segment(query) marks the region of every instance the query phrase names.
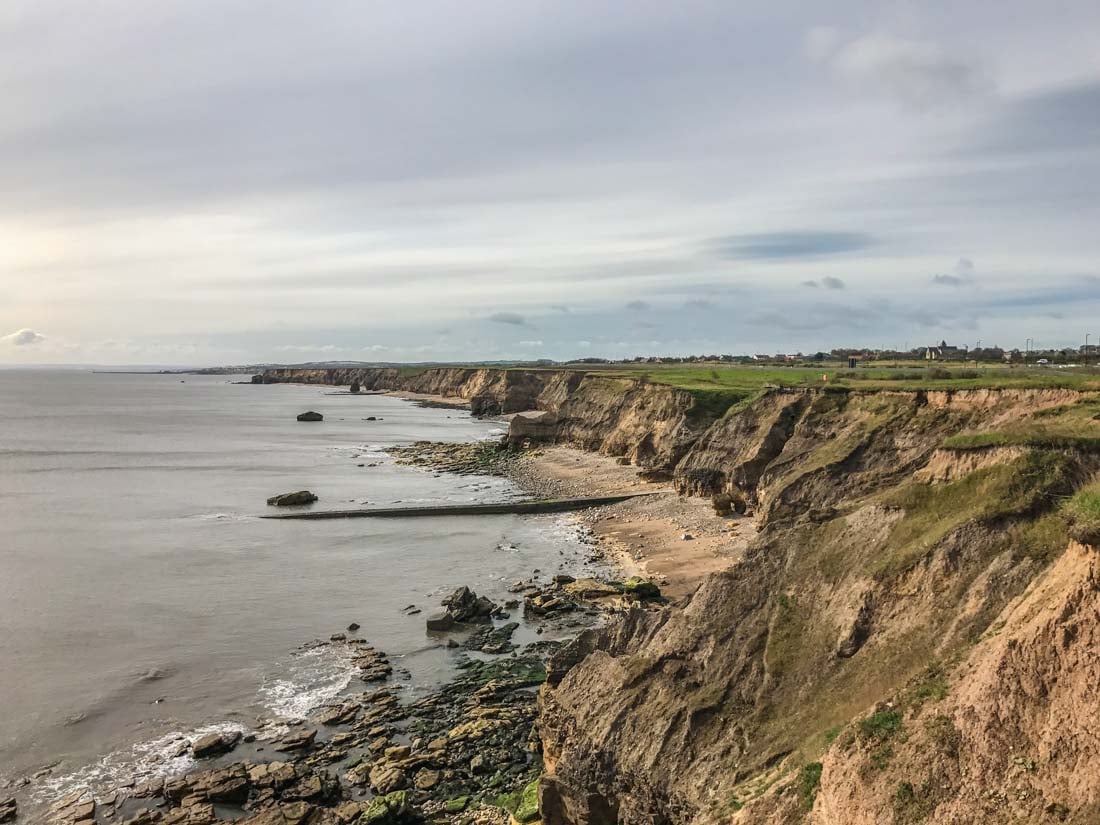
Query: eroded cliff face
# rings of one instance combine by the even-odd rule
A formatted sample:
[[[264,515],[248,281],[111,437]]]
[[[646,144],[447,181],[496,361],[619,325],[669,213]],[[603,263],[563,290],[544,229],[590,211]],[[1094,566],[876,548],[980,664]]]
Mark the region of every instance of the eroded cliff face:
[[[305,383],[348,385],[356,381],[366,390],[395,390],[466,399],[475,415],[494,415],[541,409],[551,414],[552,424],[541,432],[547,440],[568,444],[614,456],[626,456],[640,466],[672,469],[713,421],[713,415],[701,411],[692,394],[663,385],[567,370],[523,370],[443,368],[406,372],[390,368],[316,369],[268,369],[263,375],[264,383]]]
[[[1019,445],[960,450],[946,448],[944,439],[964,431],[995,431],[1084,403],[1085,396],[1065,390],[921,392],[772,391],[715,421],[701,412],[692,395],[659,385],[563,370],[428,370],[413,375],[384,370],[274,372],[264,379],[360,385],[466,398],[479,413],[544,410],[537,435],[668,470],[685,495],[737,490],[753,503],[761,532],[735,567],[707,579],[686,603],[659,611],[634,610],[563,651],[539,697],[545,768],[540,804],[545,825],[686,825],[690,823],[1009,823],[1100,822],[1100,550],[1070,541],[1058,504],[1098,476],[1100,459],[1096,451]]]
[[[1056,504],[1096,476],[1100,462],[1093,452],[1022,447],[959,451],[943,449],[944,438],[964,430],[993,428],[1081,400],[1076,392],[977,392],[943,393],[773,393],[713,424],[678,461],[675,474],[682,489],[700,494],[734,486],[755,501],[762,531],[740,564],[705,581],[685,605],[654,614],[638,613],[585,640],[587,656],[542,690],[540,722],[548,770],[542,786],[543,819],[548,825],[739,822],[774,823],[1043,822],[1053,816],[1086,817],[1100,798],[1100,728],[1096,723],[1100,653],[1095,550],[1068,543]]]

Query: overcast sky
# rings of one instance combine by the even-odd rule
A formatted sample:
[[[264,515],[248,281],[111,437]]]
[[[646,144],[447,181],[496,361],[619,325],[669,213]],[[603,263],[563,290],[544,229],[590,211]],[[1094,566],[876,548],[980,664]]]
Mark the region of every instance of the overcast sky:
[[[319,360],[440,360],[813,350],[843,345],[994,344],[1074,345],[1100,329],[1100,2],[964,2],[604,2],[284,0],[3,0],[0,11],[0,363],[205,364]]]

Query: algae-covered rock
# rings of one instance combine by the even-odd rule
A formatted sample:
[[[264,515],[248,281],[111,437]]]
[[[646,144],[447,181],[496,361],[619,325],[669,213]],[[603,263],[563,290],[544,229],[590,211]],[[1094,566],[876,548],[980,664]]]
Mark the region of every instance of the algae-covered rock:
[[[623,588],[624,592],[634,595],[642,599],[652,599],[659,598],[661,594],[658,586],[654,583],[646,579],[639,577],[631,577],[623,582]]]
[[[523,789],[519,802],[513,813],[514,820],[519,823],[529,823],[537,821],[539,817],[538,797],[540,780],[536,778]]]
[[[407,796],[407,791],[399,790],[384,795],[375,797],[361,816],[359,820],[360,825],[386,825],[390,823],[396,824],[406,821],[410,814]]]

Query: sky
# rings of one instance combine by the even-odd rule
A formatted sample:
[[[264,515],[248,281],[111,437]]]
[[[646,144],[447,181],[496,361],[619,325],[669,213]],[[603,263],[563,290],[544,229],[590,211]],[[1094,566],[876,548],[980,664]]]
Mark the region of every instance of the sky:
[[[211,0],[3,0],[0,23],[0,365],[61,363],[203,365],[330,360],[437,361],[812,351],[840,346],[910,347],[932,343],[1062,346],[1100,340],[1100,2],[959,2],[604,1]]]

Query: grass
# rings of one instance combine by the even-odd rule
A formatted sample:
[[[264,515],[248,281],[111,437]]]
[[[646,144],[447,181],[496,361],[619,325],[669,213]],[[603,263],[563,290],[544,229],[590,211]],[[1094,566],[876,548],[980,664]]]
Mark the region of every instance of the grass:
[[[820,784],[823,767],[822,762],[812,762],[803,766],[800,771],[797,783],[798,794],[804,811],[812,810]]]
[[[1063,511],[1070,524],[1070,534],[1077,540],[1090,544],[1100,544],[1100,484],[1092,484],[1077,491],[1064,507]]]
[[[882,742],[891,738],[902,729],[902,713],[897,710],[886,710],[876,712],[860,720],[857,725],[857,731],[860,738],[865,741]]]
[[[1072,488],[1070,459],[1058,453],[1028,453],[1009,462],[977,470],[953,482],[933,485],[914,481],[884,496],[883,504],[902,508],[905,514],[892,528],[885,545],[873,564],[872,574],[887,577],[903,570],[949,534],[968,522],[991,522],[1011,516],[1038,515],[1043,509],[1054,509]]]

